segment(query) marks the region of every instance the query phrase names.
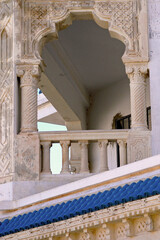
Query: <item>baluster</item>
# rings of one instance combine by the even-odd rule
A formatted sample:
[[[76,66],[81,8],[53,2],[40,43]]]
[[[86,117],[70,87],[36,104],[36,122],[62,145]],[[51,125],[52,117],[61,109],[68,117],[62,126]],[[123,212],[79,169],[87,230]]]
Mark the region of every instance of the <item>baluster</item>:
[[[80,173],[89,173],[88,160],[88,141],[79,141],[80,146],[81,150],[81,168]]]
[[[50,152],[51,142],[45,141],[47,142],[41,142],[41,144],[43,147],[43,165],[42,172],[46,174],[47,172],[47,174],[51,174],[50,163]]]
[[[107,154],[107,150],[108,140],[99,140],[98,143],[100,150],[100,165],[99,172],[107,171],[108,169],[108,163]]]
[[[127,153],[126,144],[126,140],[117,140],[117,142],[119,146],[119,150],[120,154],[119,153],[120,157],[120,166],[126,165],[127,163]]]
[[[69,151],[70,141],[60,141],[60,144],[62,148],[62,168],[61,173],[69,173]]]

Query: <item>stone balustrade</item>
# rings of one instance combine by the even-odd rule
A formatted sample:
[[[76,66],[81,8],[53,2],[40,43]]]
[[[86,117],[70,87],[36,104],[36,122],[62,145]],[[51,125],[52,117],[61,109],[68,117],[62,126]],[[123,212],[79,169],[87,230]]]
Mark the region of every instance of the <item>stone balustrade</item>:
[[[78,131],[48,132],[39,132],[41,147],[42,145],[42,173],[51,173],[50,166],[50,148],[53,143],[60,143],[62,150],[62,168],[61,173],[70,174],[69,161],[69,148],[72,143],[79,143],[81,152],[81,166],[80,173],[90,173],[88,161],[88,147],[90,143],[96,142],[98,143],[99,159],[96,160],[99,161],[99,172],[101,172],[109,170],[108,165],[109,159],[107,159],[108,154],[107,153],[107,147],[110,142],[116,142],[119,146],[118,150],[119,160],[120,166],[127,164],[127,144],[128,130],[118,130],[104,131],[98,130],[94,131],[90,130],[86,130],[82,131]]]

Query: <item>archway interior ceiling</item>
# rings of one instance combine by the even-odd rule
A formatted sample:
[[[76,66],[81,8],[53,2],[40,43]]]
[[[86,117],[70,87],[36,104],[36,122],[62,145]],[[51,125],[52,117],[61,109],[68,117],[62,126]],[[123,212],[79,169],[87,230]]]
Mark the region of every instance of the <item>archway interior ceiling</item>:
[[[60,31],[58,35],[58,39],[50,42],[46,44],[43,50],[42,56],[46,65],[46,74],[53,71],[53,76],[52,81],[57,82],[62,82],[66,78],[70,81],[75,82],[81,89],[85,89],[86,92],[90,94],[102,89],[115,82],[120,80],[127,79],[124,67],[121,58],[124,53],[125,49],[124,44],[120,41],[116,39],[110,37],[109,31],[100,27],[92,20],[78,20],[73,22],[73,24],[64,30]],[[53,64],[47,64],[49,60]]]

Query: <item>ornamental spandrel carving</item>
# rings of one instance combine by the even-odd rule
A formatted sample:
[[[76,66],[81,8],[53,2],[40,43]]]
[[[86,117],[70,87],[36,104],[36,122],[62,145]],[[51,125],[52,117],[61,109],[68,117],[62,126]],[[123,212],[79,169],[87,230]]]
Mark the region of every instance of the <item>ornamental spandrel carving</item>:
[[[123,2],[117,1],[119,2],[112,1],[109,1],[105,2],[96,2],[95,5],[95,10],[103,17],[109,18],[108,19],[110,23],[110,27],[119,29],[119,31],[123,31],[132,42],[132,46],[131,46],[130,50],[135,50],[134,47],[133,40],[135,36],[133,36],[137,34],[137,29],[136,29],[133,27],[134,21],[137,21],[135,17],[136,12],[136,8],[137,2],[135,1],[129,1]]]
[[[9,3],[5,2],[1,3],[0,4],[0,87],[3,87],[3,85],[7,77],[7,74],[11,68],[11,60],[12,42],[12,26],[11,7]]]
[[[11,150],[12,132],[12,108],[12,94],[11,89],[6,90],[0,99],[0,153],[1,151],[0,158],[0,177],[3,176],[7,175],[12,171],[11,166]]]
[[[0,153],[1,151],[0,158],[0,178],[7,176],[12,172],[11,165],[11,160],[12,158],[11,153],[12,131],[13,126],[12,123],[13,115],[12,117],[13,101],[12,96],[13,86],[11,81],[13,72],[11,63],[12,59],[11,57],[12,47],[12,11],[11,2],[5,1],[0,3]]]
[[[37,53],[36,44],[45,36],[52,33],[57,38],[57,30],[65,27],[60,24],[65,22],[69,15],[71,16],[70,20],[73,21],[72,15],[71,15],[73,11],[80,11],[81,15],[86,14],[91,17],[91,14],[96,15],[96,19],[99,19],[97,23],[102,21],[108,23],[109,27],[109,31],[114,33],[113,36],[123,41],[126,46],[125,56],[129,57],[138,58],[145,54],[145,58],[147,56],[148,50],[144,53],[140,46],[146,45],[146,39],[144,35],[139,26],[142,25],[143,18],[145,27],[145,17],[139,17],[141,13],[143,8],[146,8],[144,3],[136,0],[114,1],[59,1],[55,2],[51,1],[32,1],[24,0],[22,6],[23,6],[22,17],[22,39],[23,43],[22,50],[22,58],[35,57],[39,57]],[[66,24],[66,28],[70,23],[69,22]]]

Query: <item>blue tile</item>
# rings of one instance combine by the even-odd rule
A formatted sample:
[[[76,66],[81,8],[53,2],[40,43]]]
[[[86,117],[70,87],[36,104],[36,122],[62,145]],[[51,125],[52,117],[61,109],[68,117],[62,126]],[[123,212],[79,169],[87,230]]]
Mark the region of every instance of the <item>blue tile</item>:
[[[54,206],[44,208],[37,211],[27,213],[23,215],[18,215],[17,217],[13,217],[11,220],[7,219],[0,223],[0,237],[28,229],[36,227],[63,220],[94,211],[123,203],[152,196],[156,194],[160,194],[160,177],[155,176],[151,179],[148,178],[143,181],[141,180],[136,183],[136,182],[115,188],[87,196],[61,203]]]

